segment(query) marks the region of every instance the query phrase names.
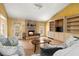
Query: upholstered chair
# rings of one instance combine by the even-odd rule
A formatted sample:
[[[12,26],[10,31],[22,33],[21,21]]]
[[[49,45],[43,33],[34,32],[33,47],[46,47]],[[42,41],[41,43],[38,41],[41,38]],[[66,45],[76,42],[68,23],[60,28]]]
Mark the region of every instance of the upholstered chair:
[[[0,55],[7,56],[15,56],[13,55],[18,56],[24,56],[25,55],[23,47],[19,44],[18,39],[14,37],[9,38],[5,38],[5,36],[1,35],[0,38]]]

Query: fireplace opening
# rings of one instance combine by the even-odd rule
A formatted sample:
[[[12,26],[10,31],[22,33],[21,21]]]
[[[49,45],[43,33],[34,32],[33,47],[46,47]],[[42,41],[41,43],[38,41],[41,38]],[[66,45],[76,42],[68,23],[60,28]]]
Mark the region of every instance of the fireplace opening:
[[[35,31],[31,30],[29,31],[28,32],[28,36],[33,36]]]

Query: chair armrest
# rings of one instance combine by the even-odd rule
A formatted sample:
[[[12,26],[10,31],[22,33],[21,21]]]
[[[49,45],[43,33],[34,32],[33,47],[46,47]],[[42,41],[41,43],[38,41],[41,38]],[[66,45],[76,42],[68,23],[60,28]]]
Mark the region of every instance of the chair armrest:
[[[57,47],[66,48],[67,46],[67,45],[63,43],[61,44],[57,45],[59,44],[49,44],[48,46],[52,48],[56,47],[59,48]]]

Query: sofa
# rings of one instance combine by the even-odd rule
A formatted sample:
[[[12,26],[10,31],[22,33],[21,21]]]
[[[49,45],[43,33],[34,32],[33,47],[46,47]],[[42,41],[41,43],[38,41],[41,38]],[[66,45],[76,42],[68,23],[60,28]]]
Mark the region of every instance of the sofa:
[[[24,56],[25,55],[24,50],[22,46],[21,44],[20,46],[19,40],[15,37],[6,38],[5,36],[1,35],[0,36],[0,56]]]
[[[77,45],[79,43],[79,37],[76,37],[76,36],[72,36],[73,35],[70,36],[65,40],[66,41],[59,45],[50,45],[50,44],[47,44],[45,46],[41,48],[41,50],[39,56],[51,56],[54,55],[54,56],[71,55],[72,56],[72,55],[79,55],[79,53],[78,50],[79,50],[79,45]],[[78,49],[75,49],[76,46]],[[65,54],[68,53],[68,54]],[[73,52],[71,53],[71,52]],[[72,53],[74,53],[72,54]],[[73,48],[74,48],[74,49]],[[62,53],[62,54],[61,54]],[[75,53],[75,54],[74,54]],[[38,55],[37,56],[38,56]]]

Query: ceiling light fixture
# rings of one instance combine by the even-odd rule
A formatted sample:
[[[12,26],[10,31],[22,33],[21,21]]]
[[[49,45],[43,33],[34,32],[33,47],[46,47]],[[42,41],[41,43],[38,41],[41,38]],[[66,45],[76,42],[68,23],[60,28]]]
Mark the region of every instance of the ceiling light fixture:
[[[35,3],[34,5],[39,8],[39,9],[43,7],[44,6],[40,3]]]

